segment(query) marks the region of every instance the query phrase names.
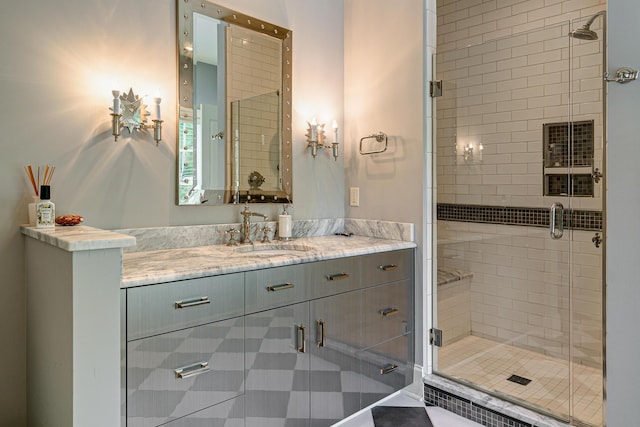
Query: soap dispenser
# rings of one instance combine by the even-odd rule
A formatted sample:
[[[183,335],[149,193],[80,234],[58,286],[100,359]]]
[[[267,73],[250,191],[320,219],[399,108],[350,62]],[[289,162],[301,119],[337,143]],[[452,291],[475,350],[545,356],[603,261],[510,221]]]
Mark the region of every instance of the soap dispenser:
[[[283,207],[283,212],[279,215],[279,219],[278,232],[280,240],[290,240],[292,236],[292,219],[291,215],[287,211],[287,206],[286,203]]]

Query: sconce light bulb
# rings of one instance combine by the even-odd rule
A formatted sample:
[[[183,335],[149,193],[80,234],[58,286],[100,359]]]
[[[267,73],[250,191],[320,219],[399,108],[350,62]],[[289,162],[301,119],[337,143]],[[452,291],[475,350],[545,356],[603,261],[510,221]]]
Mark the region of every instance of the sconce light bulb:
[[[484,147],[483,148],[483,144],[480,144],[479,146],[479,150],[481,150],[482,151]]]
[[[333,143],[338,143],[338,125],[336,120],[334,120],[332,126],[334,132],[333,139]]]

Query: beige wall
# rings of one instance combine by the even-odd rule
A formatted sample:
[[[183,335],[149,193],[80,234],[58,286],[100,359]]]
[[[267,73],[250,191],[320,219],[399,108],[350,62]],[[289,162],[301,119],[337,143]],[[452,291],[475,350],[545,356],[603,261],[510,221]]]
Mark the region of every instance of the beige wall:
[[[416,363],[422,365],[423,307],[423,265],[425,261],[424,210],[425,151],[423,127],[425,114],[423,85],[424,61],[424,26],[425,6],[423,0],[404,0],[398,3],[386,0],[345,0],[345,134],[344,138],[347,217],[407,222],[416,224],[416,237],[418,244],[416,255]],[[369,155],[359,155],[359,139],[382,130],[388,137],[388,150],[384,153]],[[349,207],[349,187],[360,187],[360,207]]]

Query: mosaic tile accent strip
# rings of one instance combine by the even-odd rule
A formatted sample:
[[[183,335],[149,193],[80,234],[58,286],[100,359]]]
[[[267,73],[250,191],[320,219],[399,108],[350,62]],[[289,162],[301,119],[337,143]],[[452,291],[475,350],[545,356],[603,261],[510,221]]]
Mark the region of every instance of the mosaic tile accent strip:
[[[509,225],[543,227],[549,227],[549,209],[545,208],[510,207],[451,204],[437,203],[437,219],[439,220],[496,224]],[[564,228],[577,230],[598,231],[602,230],[602,212],[598,211],[576,210],[565,210],[563,217]]]
[[[445,409],[470,420],[481,424],[488,427],[533,427],[531,423],[524,422],[492,410],[481,405],[476,404],[471,401],[429,385],[425,383],[424,390],[424,399],[426,404],[431,404]]]

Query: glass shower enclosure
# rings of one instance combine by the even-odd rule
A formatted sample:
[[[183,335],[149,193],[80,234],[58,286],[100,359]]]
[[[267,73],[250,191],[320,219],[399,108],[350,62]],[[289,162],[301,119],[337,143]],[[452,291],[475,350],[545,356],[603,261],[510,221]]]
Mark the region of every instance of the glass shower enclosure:
[[[433,366],[437,374],[576,425],[601,426],[603,421],[603,252],[605,96],[603,85],[605,35],[603,19],[595,19],[589,27],[599,38],[587,40],[569,36],[571,31],[585,25],[586,19],[546,27],[455,50],[441,51],[436,56],[436,79],[443,81],[443,95],[435,100],[437,216],[433,286],[434,327],[442,333],[441,347],[434,347]]]

